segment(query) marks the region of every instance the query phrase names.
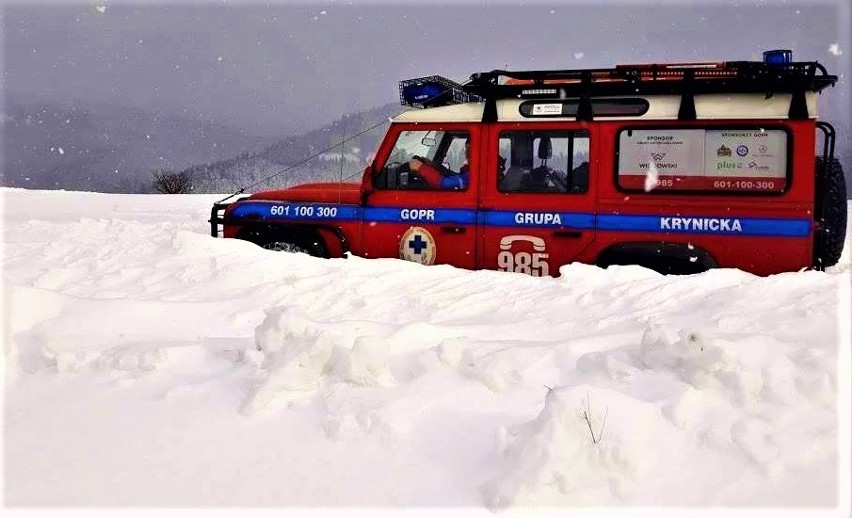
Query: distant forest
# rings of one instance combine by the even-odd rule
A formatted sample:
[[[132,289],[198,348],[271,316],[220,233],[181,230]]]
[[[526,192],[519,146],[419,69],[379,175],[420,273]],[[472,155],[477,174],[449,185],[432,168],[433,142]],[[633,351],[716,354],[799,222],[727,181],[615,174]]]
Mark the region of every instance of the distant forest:
[[[200,165],[194,165],[181,171],[193,183],[193,192],[230,192],[251,186],[255,189],[281,188],[301,183],[344,180],[358,182],[365,167],[369,164],[389,125],[389,118],[403,110],[398,104],[390,104],[382,107],[345,116],[331,124],[304,134],[283,139],[256,153],[245,152],[228,159]]]

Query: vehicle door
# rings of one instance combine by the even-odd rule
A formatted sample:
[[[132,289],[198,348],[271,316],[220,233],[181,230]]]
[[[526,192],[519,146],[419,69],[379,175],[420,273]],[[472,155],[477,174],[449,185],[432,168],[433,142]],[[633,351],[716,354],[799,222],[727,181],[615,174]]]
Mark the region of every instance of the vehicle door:
[[[474,151],[479,145],[479,129],[476,125],[463,123],[443,124],[393,124],[375,160],[372,192],[367,197],[362,216],[362,239],[364,254],[368,258],[394,257],[425,264],[448,264],[473,270],[476,260],[476,225],[479,154],[470,151],[470,158],[466,157],[466,142]],[[410,163],[413,158],[431,165],[442,173],[442,185],[429,185],[424,176],[411,168]]]
[[[485,137],[488,157],[483,171],[479,236],[480,242],[479,266],[483,268],[524,273],[536,276],[557,276],[559,267],[572,261],[595,239],[596,178],[590,174],[595,143],[588,124],[571,122],[496,124],[490,126]]]

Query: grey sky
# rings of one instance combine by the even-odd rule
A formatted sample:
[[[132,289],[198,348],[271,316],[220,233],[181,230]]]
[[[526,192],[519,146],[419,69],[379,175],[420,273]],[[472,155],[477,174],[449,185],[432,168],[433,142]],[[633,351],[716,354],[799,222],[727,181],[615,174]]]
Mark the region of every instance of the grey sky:
[[[346,113],[395,101],[398,79],[438,74],[464,81],[472,72],[496,68],[529,69],[600,67],[629,62],[760,59],[763,49],[792,48],[796,59],[822,61],[832,73],[849,75],[848,1],[833,2],[759,2],[682,4],[667,2],[645,5],[607,3],[600,5],[570,3],[500,4],[496,5],[429,3],[394,5],[386,3],[235,4],[195,5],[161,3],[9,4],[3,8],[4,64],[3,89],[18,96],[51,100],[78,100],[88,103],[119,103],[135,107],[165,109],[249,129],[256,134],[279,135],[316,127]],[[825,97],[848,119],[849,95],[836,88]],[[838,43],[839,56],[829,48]]]

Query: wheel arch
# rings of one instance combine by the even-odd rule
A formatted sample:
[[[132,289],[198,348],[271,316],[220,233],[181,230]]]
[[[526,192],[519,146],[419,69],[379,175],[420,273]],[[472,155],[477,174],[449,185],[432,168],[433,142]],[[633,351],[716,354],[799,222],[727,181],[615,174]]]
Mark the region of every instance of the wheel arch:
[[[649,268],[664,274],[688,274],[699,273],[719,266],[712,254],[705,249],[694,245],[682,243],[652,242],[625,242],[611,245],[600,252],[595,262],[596,265],[605,268],[611,265],[624,265],[633,264]]]
[[[332,253],[338,252],[341,254],[346,251],[344,242],[339,240],[338,234],[331,228],[314,225],[300,225],[281,223],[252,223],[243,226],[234,237],[252,242],[260,246],[273,239],[291,242],[311,250],[311,255],[324,258],[332,257]]]

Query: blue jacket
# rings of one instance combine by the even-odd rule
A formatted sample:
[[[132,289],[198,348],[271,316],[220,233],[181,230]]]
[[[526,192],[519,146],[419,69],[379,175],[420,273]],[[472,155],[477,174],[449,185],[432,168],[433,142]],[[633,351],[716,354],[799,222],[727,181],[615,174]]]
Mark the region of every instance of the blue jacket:
[[[451,176],[446,176],[441,179],[440,185],[441,189],[458,190],[465,190],[469,182],[469,177],[468,166],[466,163],[461,169],[459,173]]]

